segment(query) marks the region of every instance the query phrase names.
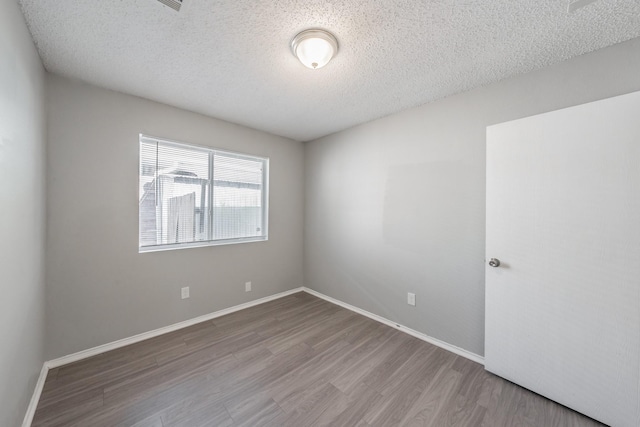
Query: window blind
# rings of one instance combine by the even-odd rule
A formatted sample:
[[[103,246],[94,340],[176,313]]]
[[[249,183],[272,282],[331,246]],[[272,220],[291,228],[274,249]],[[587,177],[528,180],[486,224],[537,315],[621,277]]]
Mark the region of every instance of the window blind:
[[[141,251],[176,248],[206,244],[236,243],[244,241],[267,240],[267,194],[266,190],[268,159],[141,136],[140,141],[139,202],[139,247]]]

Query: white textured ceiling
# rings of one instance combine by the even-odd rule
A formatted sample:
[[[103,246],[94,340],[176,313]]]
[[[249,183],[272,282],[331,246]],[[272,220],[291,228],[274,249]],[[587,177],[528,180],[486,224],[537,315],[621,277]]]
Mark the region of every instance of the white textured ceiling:
[[[599,0],[585,6],[569,14],[566,0],[364,0],[336,1],[256,0],[185,0],[179,13],[154,0],[19,0],[46,69],[56,73],[302,141],[311,140],[389,114],[640,36],[640,0]],[[308,70],[292,56],[288,43],[299,31],[313,27],[325,28],[336,35],[340,46],[338,55],[322,70]]]

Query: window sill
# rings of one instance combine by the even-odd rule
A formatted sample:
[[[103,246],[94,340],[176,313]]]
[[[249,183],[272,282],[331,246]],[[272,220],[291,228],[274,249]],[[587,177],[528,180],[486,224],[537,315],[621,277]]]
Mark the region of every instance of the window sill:
[[[192,248],[227,245],[245,243],[268,241],[268,236],[258,236],[260,237],[255,237],[236,239],[228,239],[209,241],[204,241],[188,243],[172,244],[139,247],[139,253],[157,252]]]

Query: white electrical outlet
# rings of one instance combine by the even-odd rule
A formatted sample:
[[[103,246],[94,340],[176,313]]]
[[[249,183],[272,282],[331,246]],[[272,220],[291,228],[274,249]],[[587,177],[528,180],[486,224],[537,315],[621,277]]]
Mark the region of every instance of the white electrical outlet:
[[[416,304],[416,297],[415,293],[408,293],[407,296],[407,303],[410,305],[415,306]]]
[[[252,281],[251,283],[250,281],[245,283],[245,292],[250,292],[252,289]]]
[[[181,297],[182,299],[186,299],[190,297],[190,291],[189,287],[185,287],[181,288]]]

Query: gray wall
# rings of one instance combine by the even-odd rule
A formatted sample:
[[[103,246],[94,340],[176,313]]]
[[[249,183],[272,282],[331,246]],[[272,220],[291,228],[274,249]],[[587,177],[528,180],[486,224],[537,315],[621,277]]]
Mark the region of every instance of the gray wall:
[[[0,379],[0,426],[16,426],[21,423],[43,362],[44,324],[44,290],[45,200],[44,183],[45,167],[44,71],[16,1],[4,0],[0,2]]]
[[[341,132],[307,144],[305,150],[305,282],[308,287],[403,324],[421,332],[480,355],[484,354],[485,138],[485,129],[489,125],[634,91],[640,90],[640,39],[635,39],[534,72],[432,103]],[[407,292],[417,293],[417,307],[406,305]]]
[[[47,75],[48,150],[47,295],[46,357],[55,358],[303,285],[303,144],[146,100],[54,76]],[[269,241],[138,254],[138,133],[251,154],[270,157],[270,206]],[[182,286],[191,286],[191,299],[180,300]],[[253,292],[244,293],[244,281],[253,281]]]

